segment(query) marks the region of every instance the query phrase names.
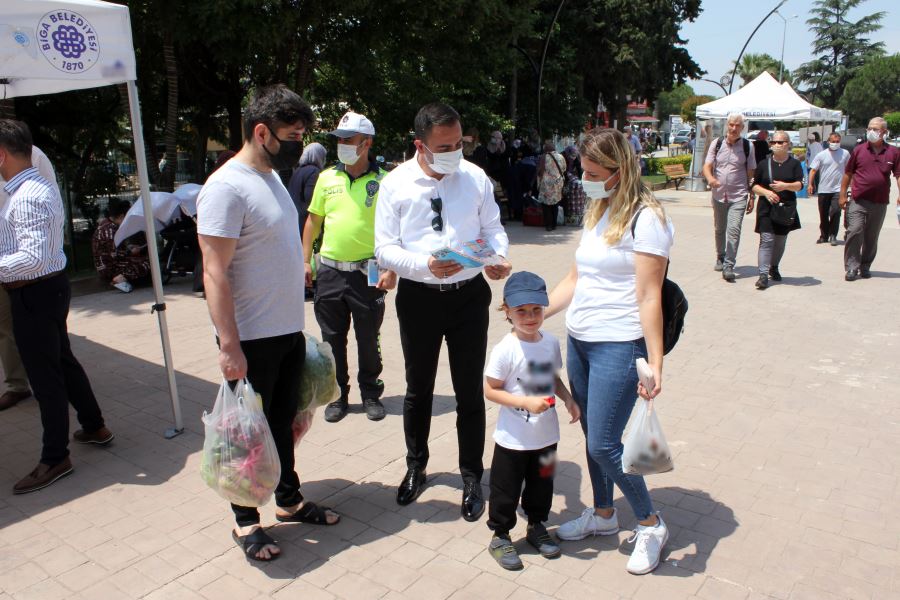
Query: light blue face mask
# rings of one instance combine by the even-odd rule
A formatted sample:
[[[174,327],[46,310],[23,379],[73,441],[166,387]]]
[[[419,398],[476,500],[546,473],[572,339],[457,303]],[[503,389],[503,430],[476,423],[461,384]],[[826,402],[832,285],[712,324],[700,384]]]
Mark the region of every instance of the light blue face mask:
[[[617,185],[608,190],[607,191],[606,186],[618,173],[614,173],[610,177],[602,181],[588,181],[583,174],[581,183],[587,197],[596,200],[604,199],[610,197],[616,189]]]

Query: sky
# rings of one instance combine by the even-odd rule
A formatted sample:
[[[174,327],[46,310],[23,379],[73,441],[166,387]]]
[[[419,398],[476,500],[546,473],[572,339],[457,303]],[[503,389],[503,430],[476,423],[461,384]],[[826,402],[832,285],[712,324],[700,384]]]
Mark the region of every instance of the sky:
[[[747,38],[763,17],[777,5],[779,0],[764,0],[745,2],[733,0],[702,0],[702,12],[694,22],[683,25],[681,34],[692,57],[707,74],[703,77],[718,81],[723,74],[732,72],[733,64]],[[784,47],[784,65],[791,70],[812,59],[811,48],[814,37],[806,24],[814,4],[813,0],[788,0],[778,11],[788,19]],[[854,21],[866,15],[881,11],[886,13],[881,22],[883,28],[871,36],[871,40],[884,42],[888,54],[900,53],[900,3],[896,0],[866,0],[848,15]],[[777,59],[781,56],[782,40],[786,24],[774,13],[756,33],[744,53],[767,53]],[[698,94],[707,94],[718,98],[723,95],[722,89],[712,83],[694,80],[688,82]],[[733,90],[741,83],[738,77]]]

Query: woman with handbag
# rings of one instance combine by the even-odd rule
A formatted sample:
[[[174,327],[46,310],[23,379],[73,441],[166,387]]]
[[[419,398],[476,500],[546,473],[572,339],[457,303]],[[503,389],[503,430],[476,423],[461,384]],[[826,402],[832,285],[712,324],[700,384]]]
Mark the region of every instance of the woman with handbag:
[[[564,175],[566,163],[564,158],[555,149],[554,145],[550,142],[545,142],[543,149],[543,153],[537,165],[538,193],[538,201],[543,206],[544,224],[547,231],[555,230],[557,226],[558,205],[561,201],[565,179]]]
[[[782,281],[779,266],[784,253],[788,233],[801,227],[797,210],[796,192],[803,188],[803,170],[800,162],[791,155],[791,143],[787,133],[779,130],[774,133],[770,142],[772,153],[766,160],[757,165],[754,180],[753,190],[760,198],[757,209],[757,217],[755,231],[760,234],[758,257],[759,278],[755,285],[757,289],[764,290],[769,286],[769,278],[775,281]]]

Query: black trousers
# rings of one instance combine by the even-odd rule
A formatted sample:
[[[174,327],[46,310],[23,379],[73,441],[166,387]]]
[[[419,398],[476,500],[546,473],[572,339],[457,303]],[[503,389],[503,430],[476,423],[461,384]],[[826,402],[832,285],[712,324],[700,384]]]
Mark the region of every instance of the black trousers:
[[[482,476],[485,432],[485,409],[483,391],[483,372],[486,354],[491,290],[483,276],[479,275],[463,287],[454,291],[441,291],[417,286],[415,282],[401,279],[398,288],[396,303],[405,366],[407,389],[404,404],[404,428],[407,450],[407,468],[425,469],[429,458],[428,439],[430,431],[435,380],[442,341],[446,338],[452,382],[457,403],[456,425],[459,451],[459,468],[464,481],[479,482]]]
[[[530,524],[540,523],[548,520],[552,502],[554,477],[557,463],[556,444],[537,450],[512,450],[495,444],[490,476],[489,517],[486,525],[497,534],[508,534],[517,523],[516,511],[521,496],[522,507]]]
[[[275,493],[276,506],[290,507],[300,503],[303,499],[300,489],[300,483],[295,467],[292,425],[299,404],[300,376],[301,367],[306,357],[306,347],[304,333],[299,332],[290,334],[241,342],[241,348],[249,365],[247,377],[255,392],[261,396],[264,410],[280,460],[281,474]],[[241,527],[259,524],[260,516],[257,507],[245,507],[232,504],[237,524]]]
[[[839,194],[835,193],[823,193],[818,195],[818,204],[820,220],[820,237],[827,240],[831,236],[836,236],[840,227],[841,215],[841,210],[839,206],[838,199]]]
[[[557,226],[558,205],[550,205],[542,204],[544,226],[545,225],[546,230],[555,229]]]
[[[69,403],[75,408],[78,421],[85,432],[93,432],[104,426],[104,420],[85,371],[72,353],[66,323],[71,297],[69,281],[64,272],[53,277],[9,292],[15,340],[33,392],[39,406],[43,430],[41,462],[53,466],[65,460],[68,455],[69,429]]]
[[[380,328],[383,322],[385,307],[384,300],[385,292],[368,286],[366,276],[362,271],[344,272],[323,264],[318,272],[314,308],[315,314],[324,340],[331,345],[335,360],[337,382],[344,398],[350,392],[347,353],[348,334],[352,318],[358,349],[358,384],[362,399],[378,399],[383,395],[384,385],[379,378],[383,368],[380,347]]]

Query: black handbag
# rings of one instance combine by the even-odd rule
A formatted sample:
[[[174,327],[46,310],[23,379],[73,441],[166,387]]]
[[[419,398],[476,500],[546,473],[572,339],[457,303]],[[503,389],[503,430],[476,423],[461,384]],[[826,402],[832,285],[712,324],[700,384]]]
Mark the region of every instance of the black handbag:
[[[791,227],[796,223],[797,217],[797,207],[796,200],[790,201],[781,200],[779,203],[770,203],[770,220],[775,224],[787,227]],[[774,180],[772,173],[772,157],[768,159],[769,186]]]

